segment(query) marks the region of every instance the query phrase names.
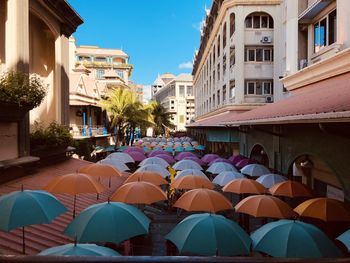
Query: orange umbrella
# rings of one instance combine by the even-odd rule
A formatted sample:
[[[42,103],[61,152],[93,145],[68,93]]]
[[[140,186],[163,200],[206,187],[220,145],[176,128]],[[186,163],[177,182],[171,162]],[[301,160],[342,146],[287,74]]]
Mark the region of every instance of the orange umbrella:
[[[49,184],[42,189],[51,193],[64,193],[74,195],[73,214],[73,218],[75,217],[76,197],[77,194],[86,193],[99,193],[103,192],[104,188],[98,181],[92,177],[86,174],[80,173],[72,173],[57,177],[51,181],[50,180]]]
[[[332,199],[328,198],[315,198],[306,201],[302,203],[293,210],[298,213],[302,217],[309,217],[318,219],[322,220],[326,222],[331,222],[350,221],[350,215],[349,208],[344,203],[337,200]]]
[[[159,174],[155,172],[147,171],[139,171],[134,173],[130,176],[128,178],[124,183],[124,184],[132,182],[135,182],[142,181],[151,183],[155,185],[163,185],[168,184],[167,180],[166,180]]]
[[[256,196],[251,196],[244,199],[238,203],[235,207],[236,212],[241,213],[248,214],[255,217],[278,218],[280,219],[285,218],[290,218],[296,215],[288,204],[275,197],[267,195],[254,195]]]
[[[299,197],[308,197],[312,196],[312,195],[309,190],[306,186],[298,182],[288,180],[290,181],[285,181],[274,185],[274,186],[269,189],[269,191],[272,195],[290,197],[290,198]]]
[[[179,208],[183,209],[187,211],[197,211],[214,212],[225,210],[232,209],[232,206],[229,200],[228,200],[221,194],[213,190],[202,188],[204,189],[197,189],[191,190],[183,194],[176,202],[173,206]]]
[[[190,175],[189,176],[185,176],[178,179],[174,181],[171,185],[171,189],[185,189],[185,190],[201,188],[214,189],[214,186],[210,180],[198,176]]]
[[[131,182],[123,185],[112,195],[111,200],[116,202],[120,202],[132,204],[151,204],[160,201],[167,200],[166,194],[157,186],[153,184],[148,182],[144,182],[140,181],[141,182]]]
[[[89,175],[101,178],[109,178],[109,186],[111,186],[111,177],[114,176],[122,176],[122,174],[114,167],[107,164],[96,163],[82,167],[79,171],[79,172],[88,174]]]
[[[226,192],[230,192],[238,194],[261,194],[266,192],[266,190],[264,186],[256,181],[251,179],[243,178],[241,179],[236,179],[230,182],[225,186],[223,187],[223,191]]]

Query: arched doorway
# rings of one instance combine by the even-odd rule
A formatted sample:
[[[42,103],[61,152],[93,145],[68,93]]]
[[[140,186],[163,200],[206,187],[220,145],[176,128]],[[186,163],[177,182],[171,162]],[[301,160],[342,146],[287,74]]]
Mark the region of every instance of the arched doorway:
[[[263,166],[269,167],[269,158],[263,146],[259,144],[256,144],[251,151],[250,155],[250,159],[257,161],[260,164],[265,165]]]

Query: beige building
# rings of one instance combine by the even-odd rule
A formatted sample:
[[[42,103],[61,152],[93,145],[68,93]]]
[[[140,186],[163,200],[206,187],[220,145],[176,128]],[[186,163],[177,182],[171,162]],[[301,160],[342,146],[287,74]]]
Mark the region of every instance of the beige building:
[[[63,0],[48,0],[44,1],[34,0],[2,0],[0,3],[0,72],[12,70],[38,74],[46,85],[48,89],[48,93],[42,104],[30,112],[30,123],[37,121],[41,121],[47,123],[54,121],[59,123],[68,125],[69,121],[69,47],[68,40],[70,36],[83,21],[67,2]],[[29,154],[28,134],[29,118],[23,124],[15,123],[0,124],[1,133],[0,159],[9,159],[27,155]],[[5,147],[6,151],[5,155],[1,154],[1,147]],[[21,138],[19,146],[17,139]]]
[[[170,74],[165,74],[158,77],[154,83],[152,87],[152,92],[154,90],[153,99],[160,103],[168,112],[172,113],[171,120],[175,126],[175,131],[182,131],[186,130],[186,125],[188,125],[195,116],[195,100],[193,92],[193,79],[192,75],[188,74],[181,74],[175,77],[174,75]]]

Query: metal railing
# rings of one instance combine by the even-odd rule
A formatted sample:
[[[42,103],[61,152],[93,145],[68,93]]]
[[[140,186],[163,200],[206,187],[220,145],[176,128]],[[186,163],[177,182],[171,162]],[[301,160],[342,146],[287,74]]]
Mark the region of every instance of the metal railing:
[[[70,131],[73,136],[73,137],[88,136],[99,136],[108,135],[108,132],[106,127],[105,126],[95,125],[91,126],[85,125],[73,125],[75,126],[70,126]]]

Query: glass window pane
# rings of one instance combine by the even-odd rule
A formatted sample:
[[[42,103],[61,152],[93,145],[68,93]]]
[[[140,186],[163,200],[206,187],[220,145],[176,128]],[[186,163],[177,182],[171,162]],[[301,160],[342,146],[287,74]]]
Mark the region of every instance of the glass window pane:
[[[269,49],[264,49],[264,61],[271,61],[271,50]]]
[[[253,82],[248,82],[248,94],[255,94],[255,83]]]
[[[268,17],[266,16],[262,16],[261,19],[261,27],[263,28],[267,28],[268,26]]]
[[[271,94],[271,83],[269,82],[264,82],[264,94],[269,95]]]
[[[329,14],[328,22],[329,30],[328,46],[336,42],[336,9]]]
[[[326,40],[327,42],[326,38],[327,32],[327,21],[328,20],[324,19],[320,22],[320,29],[319,27],[320,33],[320,46],[323,47],[327,45]]]
[[[274,22],[272,17],[269,17],[269,28],[274,28]]]
[[[262,84],[259,80],[256,84],[256,95],[262,95]]]
[[[253,28],[260,28],[260,16],[253,16]]]
[[[251,50],[253,49],[249,50],[248,51],[248,61],[255,61],[255,50]]]
[[[246,28],[252,28],[252,17],[250,16],[248,16],[245,21],[245,24]]]
[[[263,49],[259,48],[257,48],[256,51],[256,61],[259,62],[263,61]]]
[[[320,48],[320,43],[319,28],[319,23],[316,23],[314,26],[314,52],[318,52]]]

